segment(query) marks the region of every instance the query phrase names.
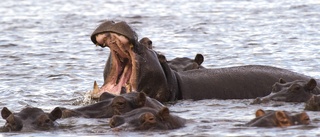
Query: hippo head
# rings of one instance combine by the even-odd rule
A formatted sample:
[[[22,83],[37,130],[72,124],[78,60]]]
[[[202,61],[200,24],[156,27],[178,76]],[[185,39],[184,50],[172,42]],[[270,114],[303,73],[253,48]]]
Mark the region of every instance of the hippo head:
[[[99,25],[96,29],[91,35],[91,39],[94,44],[103,47],[108,47],[110,51],[109,57],[106,63],[104,71],[104,84],[98,89],[91,93],[94,98],[98,98],[104,92],[108,92],[115,95],[120,95],[121,93],[136,92],[134,91],[145,92],[147,95],[165,102],[168,97],[168,85],[166,76],[159,62],[156,52],[146,46],[152,44],[147,39],[140,41],[147,44],[142,44],[136,39],[138,39],[137,35],[133,29],[125,22],[120,22],[106,21]]]
[[[179,117],[174,115],[170,114],[169,109],[166,107],[161,108],[163,109],[158,110],[144,107],[144,108],[137,109],[120,116],[120,115],[113,116],[110,121],[109,124],[111,128],[117,127],[125,123],[128,123],[130,127],[131,127],[136,130],[147,130],[156,129],[161,130],[174,129],[182,127],[185,123],[185,119]]]
[[[107,91],[112,93],[118,96],[124,86],[128,91],[136,90],[137,86],[135,83],[136,76],[135,72],[136,66],[136,59],[134,47],[135,48],[139,47],[135,43],[137,40],[137,35],[126,22],[122,22],[116,23],[112,21],[106,21],[96,28],[96,30],[91,34],[91,39],[93,43],[102,47],[109,47],[111,52],[109,57],[110,61],[108,65],[110,71],[105,76],[105,84],[101,88],[102,91]]]
[[[102,100],[101,101],[94,104],[89,105],[81,107],[74,109],[70,109],[62,108],[63,110],[63,118],[72,117],[78,117],[99,118],[109,118],[113,116],[114,115],[121,115],[138,108],[144,107],[148,107],[156,109],[162,108],[163,104],[154,99],[147,97],[145,93],[141,92],[134,92],[122,94],[118,96],[115,96],[106,92],[104,92],[101,96]]]
[[[286,111],[265,110],[260,109],[256,111],[256,118],[255,118],[246,124],[247,126],[258,127],[286,127],[296,125],[306,125],[310,124],[310,120],[308,115],[304,112],[293,115]]]
[[[202,54],[201,54],[197,54],[194,59],[186,58],[188,57],[179,58],[175,58],[172,60],[168,61],[168,63],[170,67],[171,68],[173,69],[171,70],[180,71],[184,71],[203,68],[205,67],[201,66],[202,62],[203,64],[204,58]]]
[[[145,94],[146,93],[138,92],[140,93],[134,92],[132,93],[128,93],[124,96],[117,96],[114,98],[112,100],[111,104],[110,104],[114,111],[114,114],[123,114],[132,110],[138,108],[145,106],[147,98]]]
[[[115,96],[110,103],[110,105],[113,111],[113,115],[117,115],[124,114],[138,108],[147,107],[155,109],[159,109],[163,107],[163,104],[162,104],[156,100],[147,96],[146,95],[145,93],[141,92],[131,92],[133,93],[129,93],[123,94],[119,96]],[[101,95],[110,94],[105,92]]]
[[[310,99],[314,92],[318,92],[319,89],[318,89],[316,80],[312,79],[308,80],[310,81],[297,80],[290,82],[286,82],[285,80],[281,79],[280,78],[279,82],[276,82],[273,86],[272,92],[268,95],[264,97],[255,99],[253,103],[254,104],[259,103],[263,103],[267,102],[271,100],[276,101],[295,102],[305,102]]]
[[[54,124],[55,120],[61,118],[62,114],[62,112],[59,107],[56,107],[53,111],[49,113],[45,113],[42,109],[28,107],[24,109],[17,113],[12,113],[8,108],[4,107],[1,112],[2,118],[6,120],[6,123],[3,130],[8,132],[13,131],[30,130],[48,130],[54,127],[55,123]]]

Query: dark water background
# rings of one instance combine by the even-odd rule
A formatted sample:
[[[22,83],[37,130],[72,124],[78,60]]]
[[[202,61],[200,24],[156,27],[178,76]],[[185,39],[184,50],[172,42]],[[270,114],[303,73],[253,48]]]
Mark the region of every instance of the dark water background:
[[[259,64],[276,66],[319,78],[320,62],[320,0],[182,0],[178,1],[146,0],[133,1],[127,0],[97,0],[93,1],[71,0],[66,1],[62,0],[1,0],[0,10],[0,108],[7,107],[15,113],[28,105],[42,108],[46,111],[50,111],[57,106],[61,106],[73,108],[81,106],[86,102],[86,93],[92,89],[93,81],[97,80],[100,86],[103,82],[102,75],[104,65],[109,53],[109,49],[104,49],[94,46],[89,38],[93,30],[102,20],[109,19],[120,21],[125,21],[135,28],[141,38],[146,36],[153,40],[154,49],[163,53],[170,59],[177,57],[188,57],[192,58],[198,53],[202,53],[205,58],[204,67],[215,68],[249,64]],[[0,136],[101,136],[107,135],[114,136],[239,136],[319,136],[320,118],[319,112],[307,111],[312,121],[310,126],[297,126],[286,128],[254,128],[240,126],[254,118],[255,111],[260,108],[296,112],[303,111],[304,103],[273,103],[258,105],[248,105],[253,100],[213,100],[189,101],[181,101],[169,107],[172,112],[188,120],[186,127],[177,130],[140,132],[127,130],[115,131],[108,127],[108,119],[92,119],[74,118],[58,120],[60,128],[56,130],[46,132],[42,131],[15,133],[2,133]],[[0,126],[4,125],[5,121],[0,119]]]

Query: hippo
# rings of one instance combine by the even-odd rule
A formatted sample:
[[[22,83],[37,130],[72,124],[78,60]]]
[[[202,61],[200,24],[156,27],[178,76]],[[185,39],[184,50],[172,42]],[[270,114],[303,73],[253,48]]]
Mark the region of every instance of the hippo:
[[[308,115],[304,112],[293,115],[286,111],[277,111],[269,110],[265,111],[261,109],[260,109],[256,111],[256,118],[245,124],[246,126],[253,127],[286,127],[296,125],[306,125],[310,124],[310,119]]]
[[[163,130],[176,129],[184,126],[186,122],[186,120],[185,119],[175,115],[171,114],[170,113],[169,109],[166,107],[161,108],[163,109],[158,110],[151,108],[145,107],[141,107],[143,108],[136,109],[127,113],[123,115],[116,115],[112,117],[109,123],[110,127],[113,128],[117,127],[125,123],[128,123],[130,128],[131,127],[135,130]]]
[[[295,80],[291,82],[287,82],[283,79],[281,78],[278,80],[280,81],[275,83],[272,87],[272,92],[268,95],[264,97],[259,97],[254,100],[252,104],[266,103],[267,102],[271,100],[275,101],[294,102],[305,102],[309,100],[312,96],[320,94],[320,89],[317,85],[317,81],[315,79],[311,79],[307,81],[303,80]]]
[[[19,131],[40,130],[49,130],[54,128],[56,124],[55,121],[56,120],[62,117],[62,110],[58,107],[57,107],[49,113],[44,112],[42,109],[34,107],[27,107],[17,113],[13,113],[6,107],[5,107],[1,110],[1,114],[2,118],[6,120],[6,124],[2,127],[1,131],[4,132]]]
[[[204,68],[201,64],[203,63],[204,59],[203,55],[201,54],[196,54],[195,58],[193,59],[192,59],[185,57],[178,57],[168,61],[167,62],[172,70],[177,71],[185,71],[195,69],[200,69]],[[143,37],[143,38],[139,40],[139,44],[140,43],[146,47],[150,49],[153,49],[152,45],[152,41],[147,37]],[[159,56],[160,54],[163,55],[161,53],[156,52]]]
[[[112,95],[108,93],[104,93],[103,92],[102,97],[104,97],[108,96],[110,98],[105,98],[97,103],[81,107],[74,109],[61,108],[63,113],[61,118],[74,117],[97,118],[110,118],[114,115],[118,115],[123,114],[132,110],[143,107],[149,107],[158,110],[165,106],[156,100],[146,96],[145,93],[141,92],[130,92],[132,93],[127,93],[117,96]]]
[[[177,71],[184,71],[196,69],[201,69],[205,68],[201,65],[203,63],[204,59],[203,55],[201,54],[196,54],[195,58],[193,59],[192,59],[185,57],[178,57],[168,61],[167,62],[172,70]]]
[[[305,80],[311,79],[311,77],[288,70],[271,66],[259,65],[249,65],[210,69],[197,69],[177,72],[171,69],[165,62],[161,64],[155,51],[146,47],[139,43],[137,34],[126,22],[122,21],[118,22],[110,21],[105,21],[98,26],[93,32],[91,36],[91,40],[94,44],[103,48],[107,46],[110,50],[109,58],[107,60],[104,71],[104,82],[98,92],[92,92],[93,97],[98,98],[104,92],[108,92],[112,94],[118,95],[122,92],[145,92],[149,97],[154,98],[161,102],[165,102],[186,99],[200,100],[203,99],[247,99],[265,96],[271,93],[271,86],[281,78],[291,81],[298,79]]]

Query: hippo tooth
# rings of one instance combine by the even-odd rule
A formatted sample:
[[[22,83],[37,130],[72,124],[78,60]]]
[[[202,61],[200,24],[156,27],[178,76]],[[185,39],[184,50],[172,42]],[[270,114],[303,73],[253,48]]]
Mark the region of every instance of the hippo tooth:
[[[132,89],[130,83],[126,83],[125,86],[127,90],[127,92],[131,92]]]
[[[93,89],[92,94],[96,94],[99,93],[99,87],[96,81],[94,81]]]

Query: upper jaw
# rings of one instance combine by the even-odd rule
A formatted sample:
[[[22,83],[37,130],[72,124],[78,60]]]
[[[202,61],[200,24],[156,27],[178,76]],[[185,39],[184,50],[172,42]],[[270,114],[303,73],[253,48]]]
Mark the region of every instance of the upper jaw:
[[[110,33],[111,38],[110,36],[105,41],[110,49],[111,59],[111,67],[110,71],[104,81],[105,81],[103,87],[102,85],[98,92],[96,88],[94,91],[95,97],[93,98],[96,98],[104,92],[108,92],[112,94],[118,95],[122,92],[129,92],[133,90],[135,90],[133,84],[133,79],[135,79],[134,72],[133,72],[135,68],[134,54],[132,50],[132,45],[126,37],[114,33]]]

